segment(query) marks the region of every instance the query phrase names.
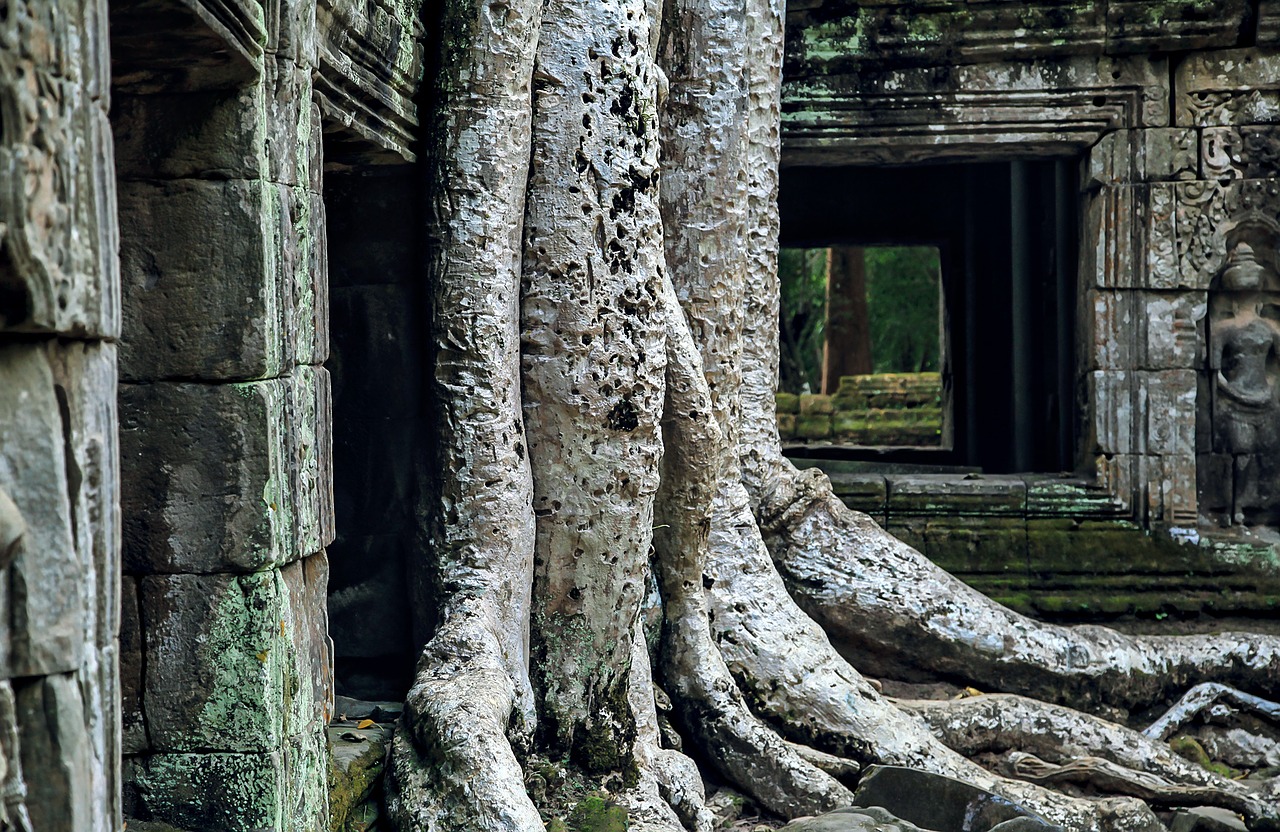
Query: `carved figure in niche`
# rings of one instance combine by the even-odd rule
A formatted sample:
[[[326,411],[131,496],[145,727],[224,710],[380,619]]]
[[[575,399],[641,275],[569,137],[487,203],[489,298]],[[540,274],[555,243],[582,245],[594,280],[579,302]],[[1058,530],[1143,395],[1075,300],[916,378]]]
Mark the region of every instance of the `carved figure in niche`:
[[[1231,456],[1232,483],[1217,483],[1217,489],[1230,492],[1231,521],[1238,525],[1269,524],[1280,505],[1280,473],[1274,460],[1280,449],[1280,323],[1280,296],[1273,291],[1276,277],[1272,268],[1259,258],[1252,244],[1238,236],[1233,243],[1211,299],[1208,332],[1214,452]]]

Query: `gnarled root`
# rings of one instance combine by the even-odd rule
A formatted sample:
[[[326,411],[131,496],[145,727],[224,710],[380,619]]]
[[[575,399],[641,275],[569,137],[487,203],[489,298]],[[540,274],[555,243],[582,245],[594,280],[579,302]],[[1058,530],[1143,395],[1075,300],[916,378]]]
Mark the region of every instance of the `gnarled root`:
[[[655,564],[664,601],[663,678],[687,732],[696,738],[721,771],[765,807],[785,817],[817,813],[847,804],[852,796],[845,787],[806,760],[750,712],[712,640],[708,626],[703,574],[708,545],[708,531],[717,521],[719,484],[737,472],[711,409],[711,400],[699,355],[669,280],[662,297],[669,325],[666,403],[663,424],[666,449],[656,515]]]
[[[1280,724],[1280,703],[1267,700],[1234,689],[1228,686],[1216,683],[1203,683],[1189,690],[1172,708],[1141,733],[1154,739],[1166,739],[1181,727],[1215,703],[1226,703],[1239,710],[1254,713]]]
[[[542,819],[525,792],[523,772],[504,733],[515,704],[515,688],[500,658],[499,644],[480,614],[460,607],[453,620],[447,621],[425,649],[394,740],[387,777],[388,811],[400,832],[443,832],[465,829],[475,832],[543,832]]]
[[[1131,636],[1096,626],[1065,627],[1037,622],[1009,610],[957,580],[881,528],[867,516],[846,508],[832,492],[825,476],[817,471],[793,471],[759,507],[769,546],[796,601],[823,626],[844,655],[866,672],[898,678],[947,678],[989,689],[1023,694],[1085,708],[1106,704],[1123,708],[1149,707],[1205,680],[1221,681],[1266,695],[1280,691],[1280,638],[1264,635]]]
[[[1131,795],[1159,805],[1208,805],[1224,807],[1244,815],[1251,828],[1274,829],[1280,821],[1280,807],[1271,806],[1241,784],[1219,776],[1178,756],[1165,744],[1141,733],[1068,708],[1013,695],[986,695],[946,701],[899,701],[894,704],[920,718],[945,745],[966,756],[1005,755],[1002,773],[1047,786],[1065,782],[1090,785],[1100,792]]]

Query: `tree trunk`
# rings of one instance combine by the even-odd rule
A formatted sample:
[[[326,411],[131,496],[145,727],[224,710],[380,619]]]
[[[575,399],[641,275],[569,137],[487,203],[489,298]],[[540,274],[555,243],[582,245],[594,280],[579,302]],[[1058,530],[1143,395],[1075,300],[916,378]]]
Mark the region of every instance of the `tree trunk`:
[[[840,246],[829,249],[827,288],[826,317],[822,388],[822,394],[835,395],[841,376],[873,373],[873,361],[868,312],[866,273],[864,251],[861,247]]]
[[[389,813],[403,832],[468,829],[477,832],[532,832],[543,829],[540,816],[523,789],[523,774],[507,736],[508,727],[517,746],[527,746],[536,715],[527,670],[527,630],[534,547],[531,480],[520,413],[519,326],[521,231],[530,130],[530,82],[539,26],[540,0],[513,0],[503,20],[494,19],[487,4],[473,0],[446,0],[442,28],[450,33],[436,84],[430,200],[431,236],[428,276],[432,298],[431,340],[435,356],[434,385],[436,468],[451,475],[435,479],[428,499],[430,560],[417,569],[415,593],[419,608],[436,608],[438,627],[423,651],[388,770]]]

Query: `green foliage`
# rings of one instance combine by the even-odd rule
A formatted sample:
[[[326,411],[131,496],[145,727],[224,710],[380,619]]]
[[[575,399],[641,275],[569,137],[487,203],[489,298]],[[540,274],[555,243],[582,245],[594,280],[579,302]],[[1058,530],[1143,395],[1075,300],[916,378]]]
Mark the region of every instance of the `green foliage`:
[[[940,372],[940,260],[938,250],[930,246],[900,247],[883,246],[865,249],[868,309],[874,373],[925,372]]]
[[[868,308],[873,369],[875,373],[939,372],[941,368],[940,335],[940,260],[937,248],[928,246],[878,246],[864,249]],[[780,391],[792,393],[813,392],[820,390],[825,332],[828,249],[782,249],[779,258],[779,277],[781,286],[780,327]]]
[[[827,249],[805,249],[785,248],[780,251],[778,271],[781,285],[780,312],[780,371],[779,390],[793,393],[816,392],[820,389],[825,331],[827,267]]]

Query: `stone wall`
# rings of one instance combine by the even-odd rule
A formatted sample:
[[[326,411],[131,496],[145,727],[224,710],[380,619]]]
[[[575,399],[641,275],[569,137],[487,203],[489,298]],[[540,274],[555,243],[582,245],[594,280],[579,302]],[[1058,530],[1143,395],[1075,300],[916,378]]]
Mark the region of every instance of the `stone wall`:
[[[0,827],[59,832],[109,832],[120,828],[118,672],[119,528],[115,393],[116,339],[120,331],[119,281],[116,258],[115,198],[109,129],[106,9],[104,2],[57,3],[16,0],[0,16],[0,94],[4,115],[0,125],[0,796]]]
[[[1082,162],[1076,378],[1083,426],[1077,465],[1123,503],[1142,527],[1215,527],[1264,520],[1280,492],[1270,472],[1251,473],[1250,461],[1266,457],[1272,437],[1229,440],[1215,424],[1252,418],[1221,410],[1215,353],[1206,326],[1210,301],[1233,257],[1248,256],[1266,276],[1259,291],[1270,291],[1279,266],[1275,217],[1280,213],[1280,55],[1275,4],[1115,2],[1014,4],[945,2],[884,4],[828,0],[802,0],[788,5],[787,78],[784,91],[784,165],[866,165],[1072,155]],[[1258,395],[1278,403],[1273,375],[1253,385]],[[1272,307],[1262,300],[1253,305],[1264,318]]]
[[[412,129],[415,111],[392,93],[413,90],[419,71],[417,8],[365,4],[272,4],[174,4],[160,17],[152,0],[111,7],[117,50],[112,118],[119,168],[123,320],[120,343],[121,501],[124,514],[123,693],[125,812],[135,826],[158,821],[187,831],[319,830],[327,827],[327,724],[332,712],[332,645],[327,632],[328,545],[335,539],[331,384],[328,371],[329,305],[322,134],[332,130],[338,142],[370,143],[385,107],[400,101],[396,125]],[[174,43],[194,44],[195,69],[174,66]],[[403,137],[388,126],[385,142],[369,150],[399,156]]]
[[[840,377],[835,395],[777,393],[776,400],[779,432],[784,444],[809,443],[888,447],[895,446],[937,447],[943,444],[943,393],[940,373],[882,373]]]

